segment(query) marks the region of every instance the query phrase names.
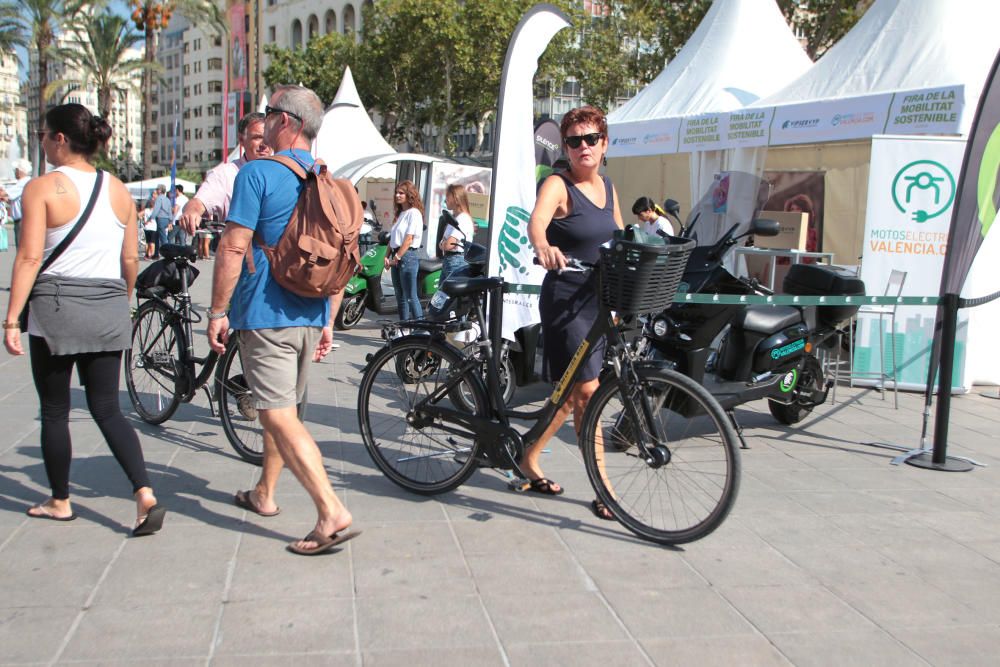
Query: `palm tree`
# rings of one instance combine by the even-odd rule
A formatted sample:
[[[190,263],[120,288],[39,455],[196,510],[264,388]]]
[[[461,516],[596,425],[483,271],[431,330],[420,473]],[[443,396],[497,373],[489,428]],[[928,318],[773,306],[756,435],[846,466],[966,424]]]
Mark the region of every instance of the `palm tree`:
[[[0,5],[0,51],[11,51],[16,47],[20,46],[25,47],[28,45],[19,22],[21,15],[20,4],[12,2],[2,2]]]
[[[113,95],[124,96],[130,89],[138,91],[132,79],[135,73],[150,68],[149,64],[138,58],[129,58],[129,50],[144,39],[142,35],[133,29],[130,20],[112,13],[106,9],[100,13],[86,13],[69,31],[72,36],[68,46],[56,49],[51,53],[52,57],[64,63],[77,76],[50,82],[45,92],[46,98],[50,97],[60,88],[75,84],[82,88],[93,87],[97,93],[99,114],[110,120]],[[158,65],[154,63],[152,69],[159,69]]]
[[[130,0],[133,10],[131,18],[139,30],[144,31],[144,60],[147,64],[142,79],[144,116],[142,148],[143,160],[143,179],[151,176],[153,143],[152,134],[157,126],[154,116],[155,108],[153,101],[153,71],[151,65],[155,65],[158,31],[167,28],[175,11],[180,13],[200,28],[224,37],[229,31],[222,12],[214,0]]]
[[[8,24],[24,43],[29,43],[37,57],[38,67],[38,104],[36,117],[39,123],[46,110],[46,102],[43,93],[48,83],[48,73],[49,51],[64,20],[72,18],[77,0],[18,0],[14,3],[4,2],[4,12],[8,6],[15,8],[16,17]],[[39,174],[44,174],[45,160],[41,142],[37,142],[37,161]]]

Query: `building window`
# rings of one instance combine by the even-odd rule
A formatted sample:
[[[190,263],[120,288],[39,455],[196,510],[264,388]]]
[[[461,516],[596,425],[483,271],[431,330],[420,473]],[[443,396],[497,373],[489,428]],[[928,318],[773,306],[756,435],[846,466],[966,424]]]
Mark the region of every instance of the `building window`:
[[[183,67],[183,73],[185,76],[190,75],[190,65],[186,63]]]
[[[202,70],[201,65],[201,61],[196,61],[194,64],[194,73],[200,73]]]
[[[207,62],[207,70],[222,70],[222,58],[210,58]]]
[[[276,27],[272,26],[268,28],[268,42],[272,43],[276,42]]]
[[[186,98],[190,97],[190,87],[184,87],[183,92],[184,97]]]
[[[348,4],[344,7],[343,14],[343,33],[346,35],[354,34],[356,27],[355,11],[352,4]]]
[[[218,92],[222,92],[223,88],[223,85],[221,81],[208,81],[208,93]]]
[[[324,34],[328,34],[335,33],[337,29],[336,16],[335,11],[331,9],[326,12],[324,21],[325,25]]]
[[[316,15],[310,15],[307,22],[308,28],[308,39],[310,40],[319,35],[319,23],[318,19]]]
[[[292,22],[291,31],[292,34],[291,45],[293,49],[301,49],[303,45],[302,42],[303,35],[302,30],[302,24],[300,20],[296,19]]]

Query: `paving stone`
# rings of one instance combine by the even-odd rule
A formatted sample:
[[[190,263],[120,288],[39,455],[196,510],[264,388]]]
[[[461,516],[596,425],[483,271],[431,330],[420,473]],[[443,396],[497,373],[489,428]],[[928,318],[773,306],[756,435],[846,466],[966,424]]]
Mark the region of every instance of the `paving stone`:
[[[298,599],[269,599],[265,611],[258,600],[227,602],[223,611],[219,637],[214,651],[215,656],[236,655],[262,655],[292,650],[308,654],[313,653],[350,652],[356,650],[354,609],[350,599],[323,597],[300,587]]]
[[[657,665],[690,665],[727,667],[733,665],[760,667],[787,667],[793,663],[785,657],[765,638],[757,635],[726,637],[715,636],[662,639],[645,639],[640,643]]]

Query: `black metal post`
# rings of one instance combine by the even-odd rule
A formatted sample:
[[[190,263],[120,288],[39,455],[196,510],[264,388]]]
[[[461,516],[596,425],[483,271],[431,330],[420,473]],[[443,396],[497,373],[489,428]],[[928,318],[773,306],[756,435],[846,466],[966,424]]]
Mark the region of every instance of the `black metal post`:
[[[950,415],[950,405],[955,355],[955,346],[957,334],[957,320],[959,305],[959,294],[944,294],[940,302],[942,310],[941,350],[938,377],[938,397],[935,416],[933,453],[930,457],[925,453],[906,459],[906,463],[914,466],[944,471],[968,471],[973,469],[973,465],[963,460],[947,457],[947,444]]]

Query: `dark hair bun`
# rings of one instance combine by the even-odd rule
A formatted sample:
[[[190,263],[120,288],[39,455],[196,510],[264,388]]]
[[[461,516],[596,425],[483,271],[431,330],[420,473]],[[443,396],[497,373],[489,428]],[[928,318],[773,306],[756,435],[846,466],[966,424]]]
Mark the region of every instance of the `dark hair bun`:
[[[95,115],[90,118],[90,128],[92,138],[97,142],[98,146],[103,146],[110,138],[112,134],[112,129],[108,122],[101,116]]]

